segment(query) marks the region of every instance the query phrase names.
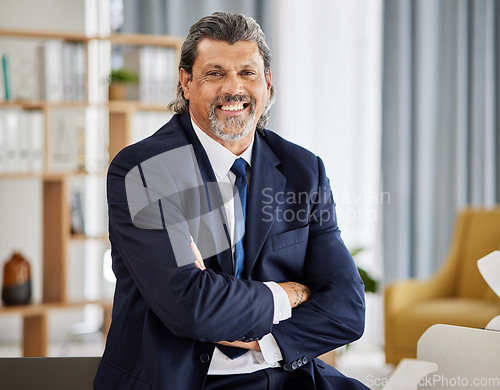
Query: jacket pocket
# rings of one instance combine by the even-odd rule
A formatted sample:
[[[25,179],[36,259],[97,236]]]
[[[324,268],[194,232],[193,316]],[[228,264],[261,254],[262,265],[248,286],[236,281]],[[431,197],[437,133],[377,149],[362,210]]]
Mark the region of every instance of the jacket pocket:
[[[306,241],[308,237],[309,225],[304,226],[304,227],[276,234],[272,238],[272,247],[275,251],[286,247],[300,243]]]

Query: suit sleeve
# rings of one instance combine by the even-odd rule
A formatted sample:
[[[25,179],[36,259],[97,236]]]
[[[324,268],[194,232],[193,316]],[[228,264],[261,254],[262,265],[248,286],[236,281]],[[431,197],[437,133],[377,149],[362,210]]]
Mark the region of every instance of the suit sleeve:
[[[113,268],[117,277],[117,292],[127,295],[121,284],[136,288],[147,305],[173,334],[204,342],[231,341],[247,338],[260,338],[271,331],[273,322],[273,299],[271,291],[261,282],[240,280],[232,276],[208,269],[203,272],[193,266],[194,257],[189,248],[189,232],[182,232],[182,216],[180,212],[181,204],[172,196],[169,201],[157,202],[158,207],[162,206],[163,214],[170,213],[169,218],[179,221],[178,237],[174,237],[176,231],[166,229],[164,225],[145,227],[138,227],[132,219],[127,197],[125,178],[129,172],[138,165],[132,161],[143,161],[143,154],[151,153],[137,145],[123,151],[113,160],[108,172],[108,198],[110,239],[112,244]],[[179,247],[179,240],[184,240],[186,246],[185,259],[181,260],[182,265],[175,259],[173,247],[171,243],[175,239]],[[218,259],[214,256],[206,261],[215,263]],[[124,297],[122,302],[129,298]],[[132,296],[132,290],[128,294]]]
[[[351,255],[342,240],[336,219],[335,206],[323,162],[318,158],[319,183],[316,200],[311,210],[308,242],[304,266],[303,280],[299,281],[311,289],[311,298],[293,310],[291,318],[274,326],[272,332],[282,352],[284,369],[291,371],[324,353],[358,339],[364,331],[364,287]]]

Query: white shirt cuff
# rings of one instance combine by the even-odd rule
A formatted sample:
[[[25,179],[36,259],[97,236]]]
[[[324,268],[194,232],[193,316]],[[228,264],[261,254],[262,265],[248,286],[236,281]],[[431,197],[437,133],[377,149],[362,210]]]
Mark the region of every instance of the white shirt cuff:
[[[282,360],[282,354],[280,349],[273,335],[270,333],[262,337],[262,339],[258,341],[261,351],[252,351],[254,356],[258,363],[262,364],[266,363],[273,364],[278,362]]]
[[[273,324],[277,324],[281,321],[285,320],[291,317],[292,311],[289,299],[287,294],[284,289],[274,282],[263,282],[271,291],[273,295],[274,303],[274,311]]]

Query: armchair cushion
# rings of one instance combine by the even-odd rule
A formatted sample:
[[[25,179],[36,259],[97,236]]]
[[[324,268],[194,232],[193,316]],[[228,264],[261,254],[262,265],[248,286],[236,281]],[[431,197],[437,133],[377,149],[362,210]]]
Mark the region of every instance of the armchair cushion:
[[[394,335],[395,341],[398,345],[408,350],[416,351],[417,343],[422,334],[431,326],[440,323],[452,325],[457,325],[474,328],[484,328],[492,318],[500,313],[500,303],[496,300],[491,300],[468,298],[440,298],[421,302],[412,307],[402,311],[395,318],[395,324],[396,334]]]

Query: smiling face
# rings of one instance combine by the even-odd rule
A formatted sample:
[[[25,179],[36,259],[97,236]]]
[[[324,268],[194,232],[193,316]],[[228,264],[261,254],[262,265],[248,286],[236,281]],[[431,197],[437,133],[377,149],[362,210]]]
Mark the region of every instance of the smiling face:
[[[204,38],[197,45],[197,55],[192,68],[192,77],[182,68],[180,72],[180,81],[185,97],[189,102],[189,112],[195,123],[206,133],[236,154],[240,154],[251,143],[258,121],[264,110],[270,95],[271,81],[271,71],[265,72],[263,59],[256,43],[247,41],[240,41],[232,45],[226,42]]]

